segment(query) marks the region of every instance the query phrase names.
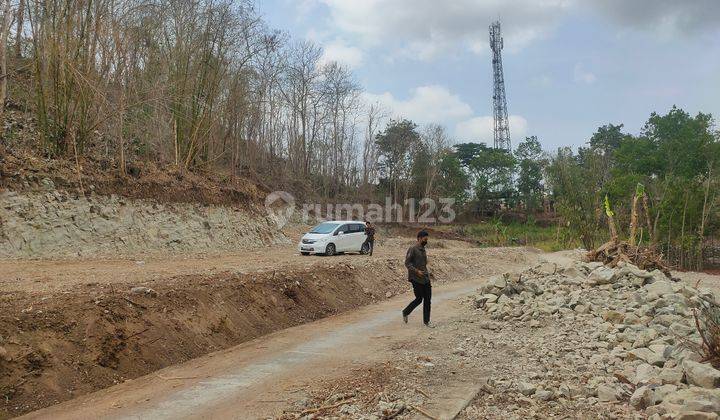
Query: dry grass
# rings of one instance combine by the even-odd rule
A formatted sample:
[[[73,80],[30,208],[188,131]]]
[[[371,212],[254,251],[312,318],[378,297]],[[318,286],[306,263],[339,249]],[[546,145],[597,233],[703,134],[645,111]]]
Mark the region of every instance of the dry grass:
[[[691,344],[691,347],[701,355],[703,362],[708,362],[717,368],[720,368],[720,306],[713,300],[701,296],[700,302],[697,308],[693,309],[693,313],[697,330],[701,338],[701,343],[697,343]]]

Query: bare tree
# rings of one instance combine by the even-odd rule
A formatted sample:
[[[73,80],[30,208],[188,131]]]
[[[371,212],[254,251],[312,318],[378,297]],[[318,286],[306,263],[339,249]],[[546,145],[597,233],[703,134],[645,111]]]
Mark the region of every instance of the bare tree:
[[[450,146],[450,140],[445,128],[438,124],[428,124],[423,130],[421,134],[421,140],[426,151],[429,157],[429,164],[426,169],[424,192],[424,197],[432,197],[434,190],[434,185],[439,169],[439,163],[442,156]]]
[[[15,58],[22,58],[22,37],[24,26],[25,4],[25,0],[19,0],[17,10],[16,34],[15,45]]]
[[[375,141],[375,137],[379,130],[380,125],[389,117],[389,113],[384,109],[380,103],[376,102],[368,105],[366,110],[365,121],[365,126],[362,161],[362,185],[365,186],[376,181],[377,173],[377,161],[378,155],[377,146]]]
[[[252,0],[80,0],[69,2],[20,0],[15,52],[26,50],[32,67],[31,98],[44,150],[56,155],[71,154],[77,158],[98,152],[115,162],[122,175],[132,159],[148,159],[174,163],[181,170],[210,166],[236,174],[245,171],[264,175],[276,182],[292,182],[300,177],[311,180],[315,191],[327,196],[354,190],[375,177],[376,154],[372,140],[381,116],[375,109],[365,133],[359,86],[350,71],[337,63],[321,64],[322,48],[310,42],[290,42],[287,35],[269,29],[255,11]]]
[[[0,119],[4,114],[5,104],[7,97],[7,93],[8,77],[9,73],[7,63],[7,46],[9,34],[13,19],[10,0],[5,0],[3,6],[3,12],[0,25],[0,77],[2,78],[0,81]]]

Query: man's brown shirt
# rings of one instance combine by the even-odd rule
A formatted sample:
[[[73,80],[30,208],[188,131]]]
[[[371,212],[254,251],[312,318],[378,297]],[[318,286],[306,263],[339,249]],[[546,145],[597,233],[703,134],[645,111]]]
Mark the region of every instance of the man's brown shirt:
[[[421,284],[429,284],[430,282],[427,267],[427,257],[425,247],[417,244],[408,249],[405,261],[405,265],[408,270],[408,280]],[[416,270],[420,270],[424,272],[423,276],[418,275]]]

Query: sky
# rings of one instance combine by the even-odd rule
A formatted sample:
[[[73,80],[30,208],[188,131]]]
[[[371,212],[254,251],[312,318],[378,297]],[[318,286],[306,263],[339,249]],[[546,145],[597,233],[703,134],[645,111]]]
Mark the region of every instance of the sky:
[[[638,134],[652,112],[664,114],[675,105],[694,115],[700,111],[720,117],[720,0],[307,0],[258,0],[257,9],[271,27],[285,31],[294,39],[309,39],[324,47],[323,61],[338,61],[350,67],[365,91],[364,100],[383,104],[393,117],[409,118],[420,125],[437,122],[445,126],[456,142],[474,141],[492,144],[492,100],[493,80],[490,50],[488,44],[488,27],[493,20],[500,19],[504,38],[503,63],[513,148],[527,136],[536,135],[546,150],[553,151],[562,146],[582,146],[602,124],[624,124],[626,133]]]

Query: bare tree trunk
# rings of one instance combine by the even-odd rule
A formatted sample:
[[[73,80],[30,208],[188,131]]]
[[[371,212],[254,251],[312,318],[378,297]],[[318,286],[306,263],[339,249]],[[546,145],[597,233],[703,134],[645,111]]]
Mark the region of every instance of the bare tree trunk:
[[[651,223],[652,223],[649,212],[648,197],[647,193],[645,193],[642,198],[643,200],[643,205],[644,217],[646,222],[649,239],[649,243],[653,246],[655,242],[654,238],[654,234]]]
[[[699,230],[699,245],[697,270],[701,270],[703,262],[703,250],[705,230],[706,223],[714,203],[715,199],[714,194],[712,199],[709,200],[710,190],[710,186],[712,178],[712,163],[708,169],[708,171],[704,194],[700,225]]]
[[[15,58],[22,58],[22,37],[24,21],[25,9],[25,0],[19,0],[18,4],[17,15],[16,36],[15,47]]]
[[[125,176],[127,174],[126,167],[125,144],[123,128],[124,123],[125,111],[125,95],[123,87],[121,87],[122,92],[120,94],[120,104],[118,112],[118,127],[117,129],[119,142],[120,154],[120,172],[121,176]]]
[[[685,227],[687,207],[689,198],[689,193],[686,189],[682,218],[681,228],[680,247],[680,267],[684,269],[685,256],[684,239]]]
[[[670,261],[671,259],[670,257],[671,253],[671,236],[672,228],[671,230],[672,225],[672,221],[674,214],[674,209],[672,213],[671,211],[670,217],[668,221],[667,245],[667,256]]]
[[[637,193],[633,195],[631,212],[630,229],[630,235],[628,241],[630,245],[636,245],[636,240],[638,220],[638,200],[639,198]]]
[[[9,35],[10,27],[12,23],[12,18],[10,0],[5,0],[2,19],[2,26],[0,29],[0,92],[0,122],[4,116],[5,104],[7,97],[7,81],[8,77],[7,60],[7,43]]]
[[[608,215],[608,223],[611,235],[611,239],[614,243],[618,241],[618,233],[616,227],[615,221],[613,215]]]

